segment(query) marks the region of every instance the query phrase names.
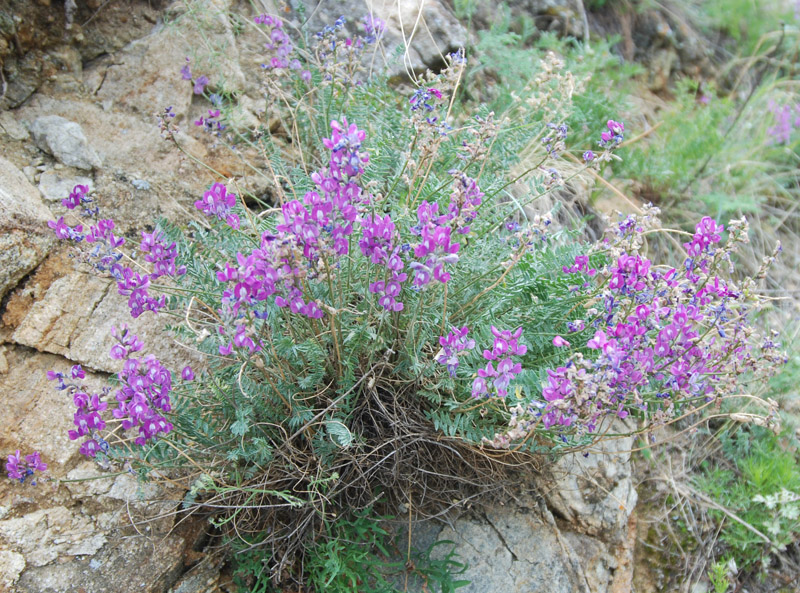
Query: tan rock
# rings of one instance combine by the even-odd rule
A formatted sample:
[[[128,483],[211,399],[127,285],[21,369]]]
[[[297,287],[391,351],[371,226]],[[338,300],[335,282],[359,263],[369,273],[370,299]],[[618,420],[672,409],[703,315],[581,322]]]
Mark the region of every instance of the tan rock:
[[[52,562],[62,555],[74,556],[95,554],[107,541],[104,534],[95,532],[90,520],[61,506],[34,511],[21,517],[0,521],[0,538],[24,556],[30,566],[43,566]]]
[[[48,472],[54,472],[59,476],[59,469],[69,462],[72,457],[78,455],[76,444],[68,439],[67,431],[73,428],[72,420],[75,409],[71,399],[65,392],[56,390],[46,376],[48,369],[66,373],[72,364],[62,358],[48,354],[39,354],[23,348],[8,347],[5,354],[9,368],[8,374],[0,375],[0,404],[4,410],[2,428],[0,432],[0,452],[12,452],[18,449],[26,454],[36,450],[41,453],[43,461],[49,465]],[[5,499],[4,492],[11,494],[19,491],[14,482],[3,480],[0,486],[0,502]],[[86,386],[99,391],[103,384],[102,379],[87,372]],[[38,494],[37,489],[29,489],[31,494]]]
[[[145,352],[155,354],[171,370],[179,372],[187,364],[196,362],[196,356],[188,349],[177,347],[173,339],[166,335],[162,328],[162,318],[148,312],[136,319],[131,318],[126,297],[119,295],[116,284],[111,280],[80,272],[74,272],[53,282],[42,299],[35,302],[12,336],[14,342],[45,352],[61,355],[90,369],[116,373],[121,367],[121,362],[109,358],[109,352],[115,341],[110,332],[112,328],[126,323],[145,344]]]
[[[95,89],[95,94],[100,101],[110,101],[114,106],[132,109],[149,116],[171,106],[179,116],[188,111],[193,96],[192,83],[181,79],[180,71],[186,57],[194,55],[197,40],[203,39],[207,47],[215,56],[215,60],[191,64],[195,78],[205,74],[213,84],[224,82],[227,89],[241,88],[245,80],[238,63],[238,52],[229,20],[226,15],[231,3],[225,0],[207,0],[193,3],[190,10],[180,1],[167,8],[170,19],[170,25],[156,28],[152,34],[135,41],[114,56],[100,61],[86,73],[86,86]]]
[[[55,237],[47,225],[47,220],[54,220],[53,215],[43,202],[37,189],[31,185],[23,173],[9,161],[0,156],[0,298],[24,276],[43,260],[55,241]]]
[[[10,587],[15,583],[26,566],[25,557],[21,554],[8,550],[0,550],[0,587]]]

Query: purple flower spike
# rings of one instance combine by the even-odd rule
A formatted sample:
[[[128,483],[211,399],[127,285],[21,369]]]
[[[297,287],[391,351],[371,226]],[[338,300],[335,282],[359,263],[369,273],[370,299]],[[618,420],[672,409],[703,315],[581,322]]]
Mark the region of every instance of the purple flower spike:
[[[181,69],[181,75],[183,80],[191,80],[192,76],[190,66],[190,60],[187,56],[185,59],[186,63],[184,65]]]
[[[456,371],[459,365],[459,357],[464,351],[473,349],[476,345],[474,339],[466,339],[469,332],[468,326],[464,326],[460,329],[453,327],[451,332],[446,336],[440,336],[439,341],[442,348],[435,358],[437,362],[446,366],[451,377],[455,377]]]

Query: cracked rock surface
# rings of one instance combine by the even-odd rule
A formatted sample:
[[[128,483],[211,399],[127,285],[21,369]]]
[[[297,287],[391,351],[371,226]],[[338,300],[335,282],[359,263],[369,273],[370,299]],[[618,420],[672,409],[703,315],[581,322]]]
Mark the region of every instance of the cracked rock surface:
[[[613,593],[630,590],[631,577],[632,530],[626,527],[616,543],[576,531],[574,525],[556,520],[542,500],[537,500],[532,496],[524,496],[508,505],[494,505],[477,514],[467,514],[442,530],[437,537],[439,542],[452,541],[460,561],[468,564],[467,570],[458,577],[472,582],[461,590],[465,593],[493,593],[500,590],[506,593]],[[452,547],[448,545],[441,545],[434,551],[441,559]]]

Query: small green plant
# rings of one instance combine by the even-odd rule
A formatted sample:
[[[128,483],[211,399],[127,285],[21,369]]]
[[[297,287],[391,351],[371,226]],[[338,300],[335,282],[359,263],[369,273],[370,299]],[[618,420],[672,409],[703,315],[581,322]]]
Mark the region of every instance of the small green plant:
[[[708,577],[714,589],[714,593],[725,593],[730,589],[729,572],[729,567],[730,561],[726,560],[718,560],[712,564],[708,573]]]
[[[788,546],[798,541],[800,530],[800,460],[798,454],[798,442],[789,431],[776,435],[755,425],[746,430],[742,429],[722,433],[719,439],[724,457],[716,462],[708,463],[696,480],[697,486],[740,520],[733,520],[719,509],[709,509],[709,515],[721,523],[720,539],[743,572],[765,570],[770,566],[772,557],[779,558]]]

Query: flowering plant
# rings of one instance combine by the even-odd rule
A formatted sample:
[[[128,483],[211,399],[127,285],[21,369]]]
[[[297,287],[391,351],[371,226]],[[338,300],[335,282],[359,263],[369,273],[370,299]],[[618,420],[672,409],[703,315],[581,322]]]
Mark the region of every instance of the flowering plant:
[[[140,238],[146,266],[128,266],[113,220],[102,218],[87,188],[78,185],[62,206],[93,220],[70,226],[64,216],[50,224],[58,238],[84,247],[79,260],[114,278],[134,317],[169,312],[180,314],[175,334],[204,355],[203,367],[185,367],[179,382],[126,326],[116,329],[110,356],[121,364],[116,388],[90,394],[81,385],[82,369],[49,376],[75,403],[73,440],[81,440],[80,452],[108,463],[136,463],[141,470],[186,467],[187,504],[231,511],[217,523],[251,542],[273,546],[272,574],[278,578],[335,513],[368,509],[378,497],[394,507],[418,496],[420,513],[439,513],[470,488],[494,489],[498,467],[488,447],[530,452],[585,445],[601,435],[613,419],[634,415],[648,428],[662,425],[741,391],[744,370],[756,381],[769,374],[780,357],[775,342],[759,336],[747,317],[763,303],[750,279],[737,288],[722,272],[746,234],[745,223],[734,223],[723,246],[723,226],[703,218],[686,247],[687,259],[675,267],[658,265],[644,256],[648,235],[659,231],[656,209],[622,219],[602,242],[585,248],[558,222],[558,208],[535,214],[531,204],[593,167],[603,166],[623,141],[624,124],[608,119],[594,152],[578,146],[579,168],[564,169],[559,155],[568,150],[565,117],[574,88],[563,88],[557,106],[532,101],[529,123],[514,126],[490,113],[456,118],[451,110],[466,63],[463,52],[452,54],[440,75],[428,74],[408,98],[391,95],[369,75],[367,49],[380,42],[385,26],[376,16],[364,19],[362,35],[348,36],[343,18],[314,37],[313,52],[298,53],[279,18],[261,14],[254,20],[269,36],[262,76],[267,106],[287,97],[301,106],[280,135],[266,124],[253,131],[221,125],[227,105],[217,96],[199,128],[264,154],[273,203],[255,210],[238,179],[219,179],[194,203],[199,217],[187,233],[166,221]],[[162,135],[176,144],[174,113],[168,108],[159,116]],[[213,86],[205,75],[194,78],[187,62],[181,73],[198,94]],[[526,154],[525,171],[510,183],[508,171],[518,154]],[[295,157],[280,158],[288,143],[302,148]],[[381,106],[382,118],[366,118],[369,107]],[[526,186],[507,189],[524,178]]]

